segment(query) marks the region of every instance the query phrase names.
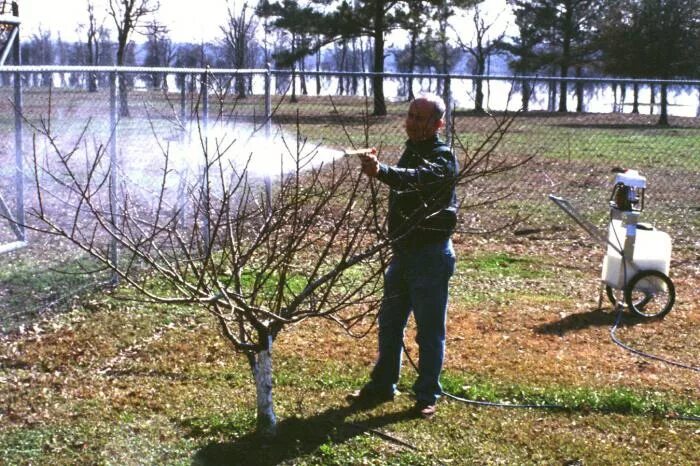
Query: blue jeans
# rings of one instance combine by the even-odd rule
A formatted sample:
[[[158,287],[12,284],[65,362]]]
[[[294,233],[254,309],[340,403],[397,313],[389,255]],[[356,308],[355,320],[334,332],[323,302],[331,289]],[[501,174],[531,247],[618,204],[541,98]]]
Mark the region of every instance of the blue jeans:
[[[434,404],[442,392],[439,379],[444,359],[449,278],[454,274],[456,260],[451,240],[442,241],[395,252],[384,277],[384,296],[378,317],[379,327],[379,355],[366,388],[378,393],[394,393],[400,373],[404,332],[411,311],[413,311],[417,329],[416,341],[419,347],[419,375],[413,386],[418,401]]]

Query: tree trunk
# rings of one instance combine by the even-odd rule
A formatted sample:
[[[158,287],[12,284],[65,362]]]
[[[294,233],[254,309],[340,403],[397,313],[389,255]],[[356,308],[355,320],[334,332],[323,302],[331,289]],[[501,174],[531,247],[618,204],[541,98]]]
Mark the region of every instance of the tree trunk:
[[[291,67],[292,68],[291,73],[291,92],[292,90],[290,102],[295,103],[297,102],[296,89],[296,65],[293,61]],[[294,56],[296,52],[296,35],[292,33],[291,47],[292,45],[292,56]]]
[[[299,76],[300,82],[300,90],[302,94],[302,95],[306,96],[308,95],[308,91],[306,83],[306,78],[305,59],[302,57],[299,61],[299,68],[300,72]]]
[[[483,81],[481,78],[477,78],[474,80],[475,92],[475,111],[478,113],[484,113],[483,100],[484,100],[483,85]]]
[[[342,43],[341,55],[340,60],[340,71],[346,71],[345,65],[347,49],[347,45],[344,40]],[[343,96],[345,93],[345,80],[343,75],[338,76],[338,95]]]
[[[87,45],[87,62],[89,66],[93,66],[97,65],[97,60],[94,43],[94,38],[89,34]],[[97,92],[97,74],[91,71],[92,72],[88,72],[88,92]]]
[[[479,54],[476,58],[476,66],[474,70],[475,74],[480,76],[474,79],[475,97],[475,111],[478,113],[485,113],[483,103],[484,99],[483,84],[483,80],[481,77],[485,74],[486,68],[485,57],[483,54]]]
[[[569,69],[572,63],[571,56],[571,45],[573,36],[575,31],[574,10],[574,6],[573,2],[563,2],[565,7],[563,22],[564,27],[562,49],[560,77],[563,78],[560,82],[559,99],[559,105],[558,112],[568,112],[567,100],[568,96],[568,84],[567,80]]]
[[[365,73],[366,73],[366,69],[364,49],[363,43],[361,38],[360,38],[361,60],[361,70],[363,73],[362,77],[363,85],[363,97],[367,98],[368,94],[367,77]]]
[[[319,96],[321,95],[322,87],[321,82],[321,78],[320,73],[318,73],[320,71],[321,63],[321,49],[319,48],[315,55],[316,61],[316,70],[317,74],[316,74],[315,78],[316,84],[316,95]]]
[[[385,116],[387,113],[383,89],[384,56],[384,1],[377,1],[375,6],[374,31],[374,73],[372,78],[374,98],[374,107],[373,116]]]
[[[119,72],[118,79],[119,109],[119,116],[127,118],[129,117],[128,99],[128,88],[125,74]],[[126,39],[121,39],[120,37],[117,53],[117,66],[123,66],[125,61],[126,49]]]
[[[552,112],[555,110],[556,106],[556,96],[557,92],[556,87],[556,82],[554,81],[549,81],[548,86],[549,90],[548,105],[548,111]]]
[[[584,86],[582,81],[578,80],[577,79],[575,87],[576,91],[577,102],[576,113],[583,113],[584,103]],[[582,75],[582,70],[580,66],[576,66],[576,77],[581,79]]]
[[[633,104],[632,113],[634,114],[638,114],[639,112],[639,85],[636,81],[633,86]]]
[[[268,437],[275,436],[277,429],[277,420],[274,411],[273,395],[272,340],[272,336],[267,336],[267,348],[249,356],[249,360],[255,381],[257,406],[256,413],[256,429],[259,434]]]
[[[667,109],[667,83],[663,83],[661,86],[660,116],[657,125],[662,126],[667,126],[669,125]]]
[[[407,84],[407,94],[409,102],[415,99],[415,96],[413,90],[413,74],[415,70],[416,58],[417,43],[418,37],[418,33],[415,29],[411,31],[410,47],[409,52],[409,67],[408,71],[412,75],[408,77]]]
[[[559,81],[560,86],[559,95],[559,103],[558,112],[568,112],[567,104],[568,90],[568,83],[566,79],[568,76],[568,66],[562,66],[561,71],[561,77],[565,78]]]
[[[626,83],[621,83],[620,86],[620,99],[619,110],[617,110],[621,113],[625,113],[625,109],[626,93],[627,87]]]
[[[529,103],[531,95],[531,89],[530,84],[527,80],[523,80],[521,84],[522,90],[521,100],[522,104],[522,108],[523,112],[529,112]]]

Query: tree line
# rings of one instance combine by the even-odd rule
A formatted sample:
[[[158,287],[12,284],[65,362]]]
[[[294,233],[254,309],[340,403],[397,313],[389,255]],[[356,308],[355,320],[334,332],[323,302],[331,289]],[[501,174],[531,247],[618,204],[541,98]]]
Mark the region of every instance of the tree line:
[[[373,0],[335,1],[321,0],[267,0],[239,5],[227,0],[227,14],[219,26],[219,39],[202,43],[173,43],[168,26],[158,21],[159,0],[109,0],[107,10],[101,15],[96,12],[93,0],[86,0],[86,14],[77,29],[82,39],[69,43],[47,31],[39,31],[22,44],[23,64],[126,65],[191,67],[264,68],[268,63],[275,69],[289,69],[292,74],[308,70],[327,71],[454,73],[489,75],[488,63],[497,56],[514,76],[607,77],[670,79],[697,78],[700,73],[700,0],[506,0],[514,16],[514,33],[507,31],[503,20],[486,13],[484,0],[427,0],[419,1]],[[386,114],[382,76],[370,78],[376,116]],[[354,77],[339,79],[337,93],[355,94],[368,87],[367,81]],[[566,98],[570,84],[562,80],[550,88],[550,101],[558,95],[558,111],[568,111]],[[475,110],[482,110],[483,100],[480,81],[475,81]],[[304,79],[292,80],[304,94],[314,84]],[[242,98],[248,91],[245,80],[237,80],[236,91]],[[523,108],[528,109],[528,81],[522,81]],[[153,87],[168,85],[156,73],[148,78]],[[387,46],[387,36],[398,30],[403,39]],[[413,84],[410,78],[403,83],[405,94],[412,99]],[[580,85],[576,86],[577,110],[581,111],[583,90]],[[85,84],[93,90],[100,84],[96,75]],[[661,85],[661,104],[665,101],[666,86]],[[136,45],[136,34],[144,38],[142,45]],[[633,88],[637,108],[638,86]],[[315,86],[320,90],[320,77],[315,78]],[[43,84],[40,74],[35,84]],[[296,85],[291,89],[295,99]]]

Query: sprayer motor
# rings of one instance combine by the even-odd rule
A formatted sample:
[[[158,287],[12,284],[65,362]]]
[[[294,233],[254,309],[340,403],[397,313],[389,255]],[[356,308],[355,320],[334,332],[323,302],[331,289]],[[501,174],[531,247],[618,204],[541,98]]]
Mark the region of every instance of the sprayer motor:
[[[616,174],[614,187],[610,199],[610,204],[611,208],[621,211],[631,211],[642,212],[644,205],[644,194],[646,187],[646,178],[637,171],[628,169],[621,171]]]

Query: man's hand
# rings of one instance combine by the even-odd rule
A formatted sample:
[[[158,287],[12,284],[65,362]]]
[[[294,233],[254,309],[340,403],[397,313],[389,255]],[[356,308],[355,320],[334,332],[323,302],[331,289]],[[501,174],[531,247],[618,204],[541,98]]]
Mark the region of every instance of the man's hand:
[[[372,153],[363,154],[359,155],[362,166],[362,172],[371,177],[376,177],[379,172],[379,164],[376,153],[376,149],[372,149]]]

